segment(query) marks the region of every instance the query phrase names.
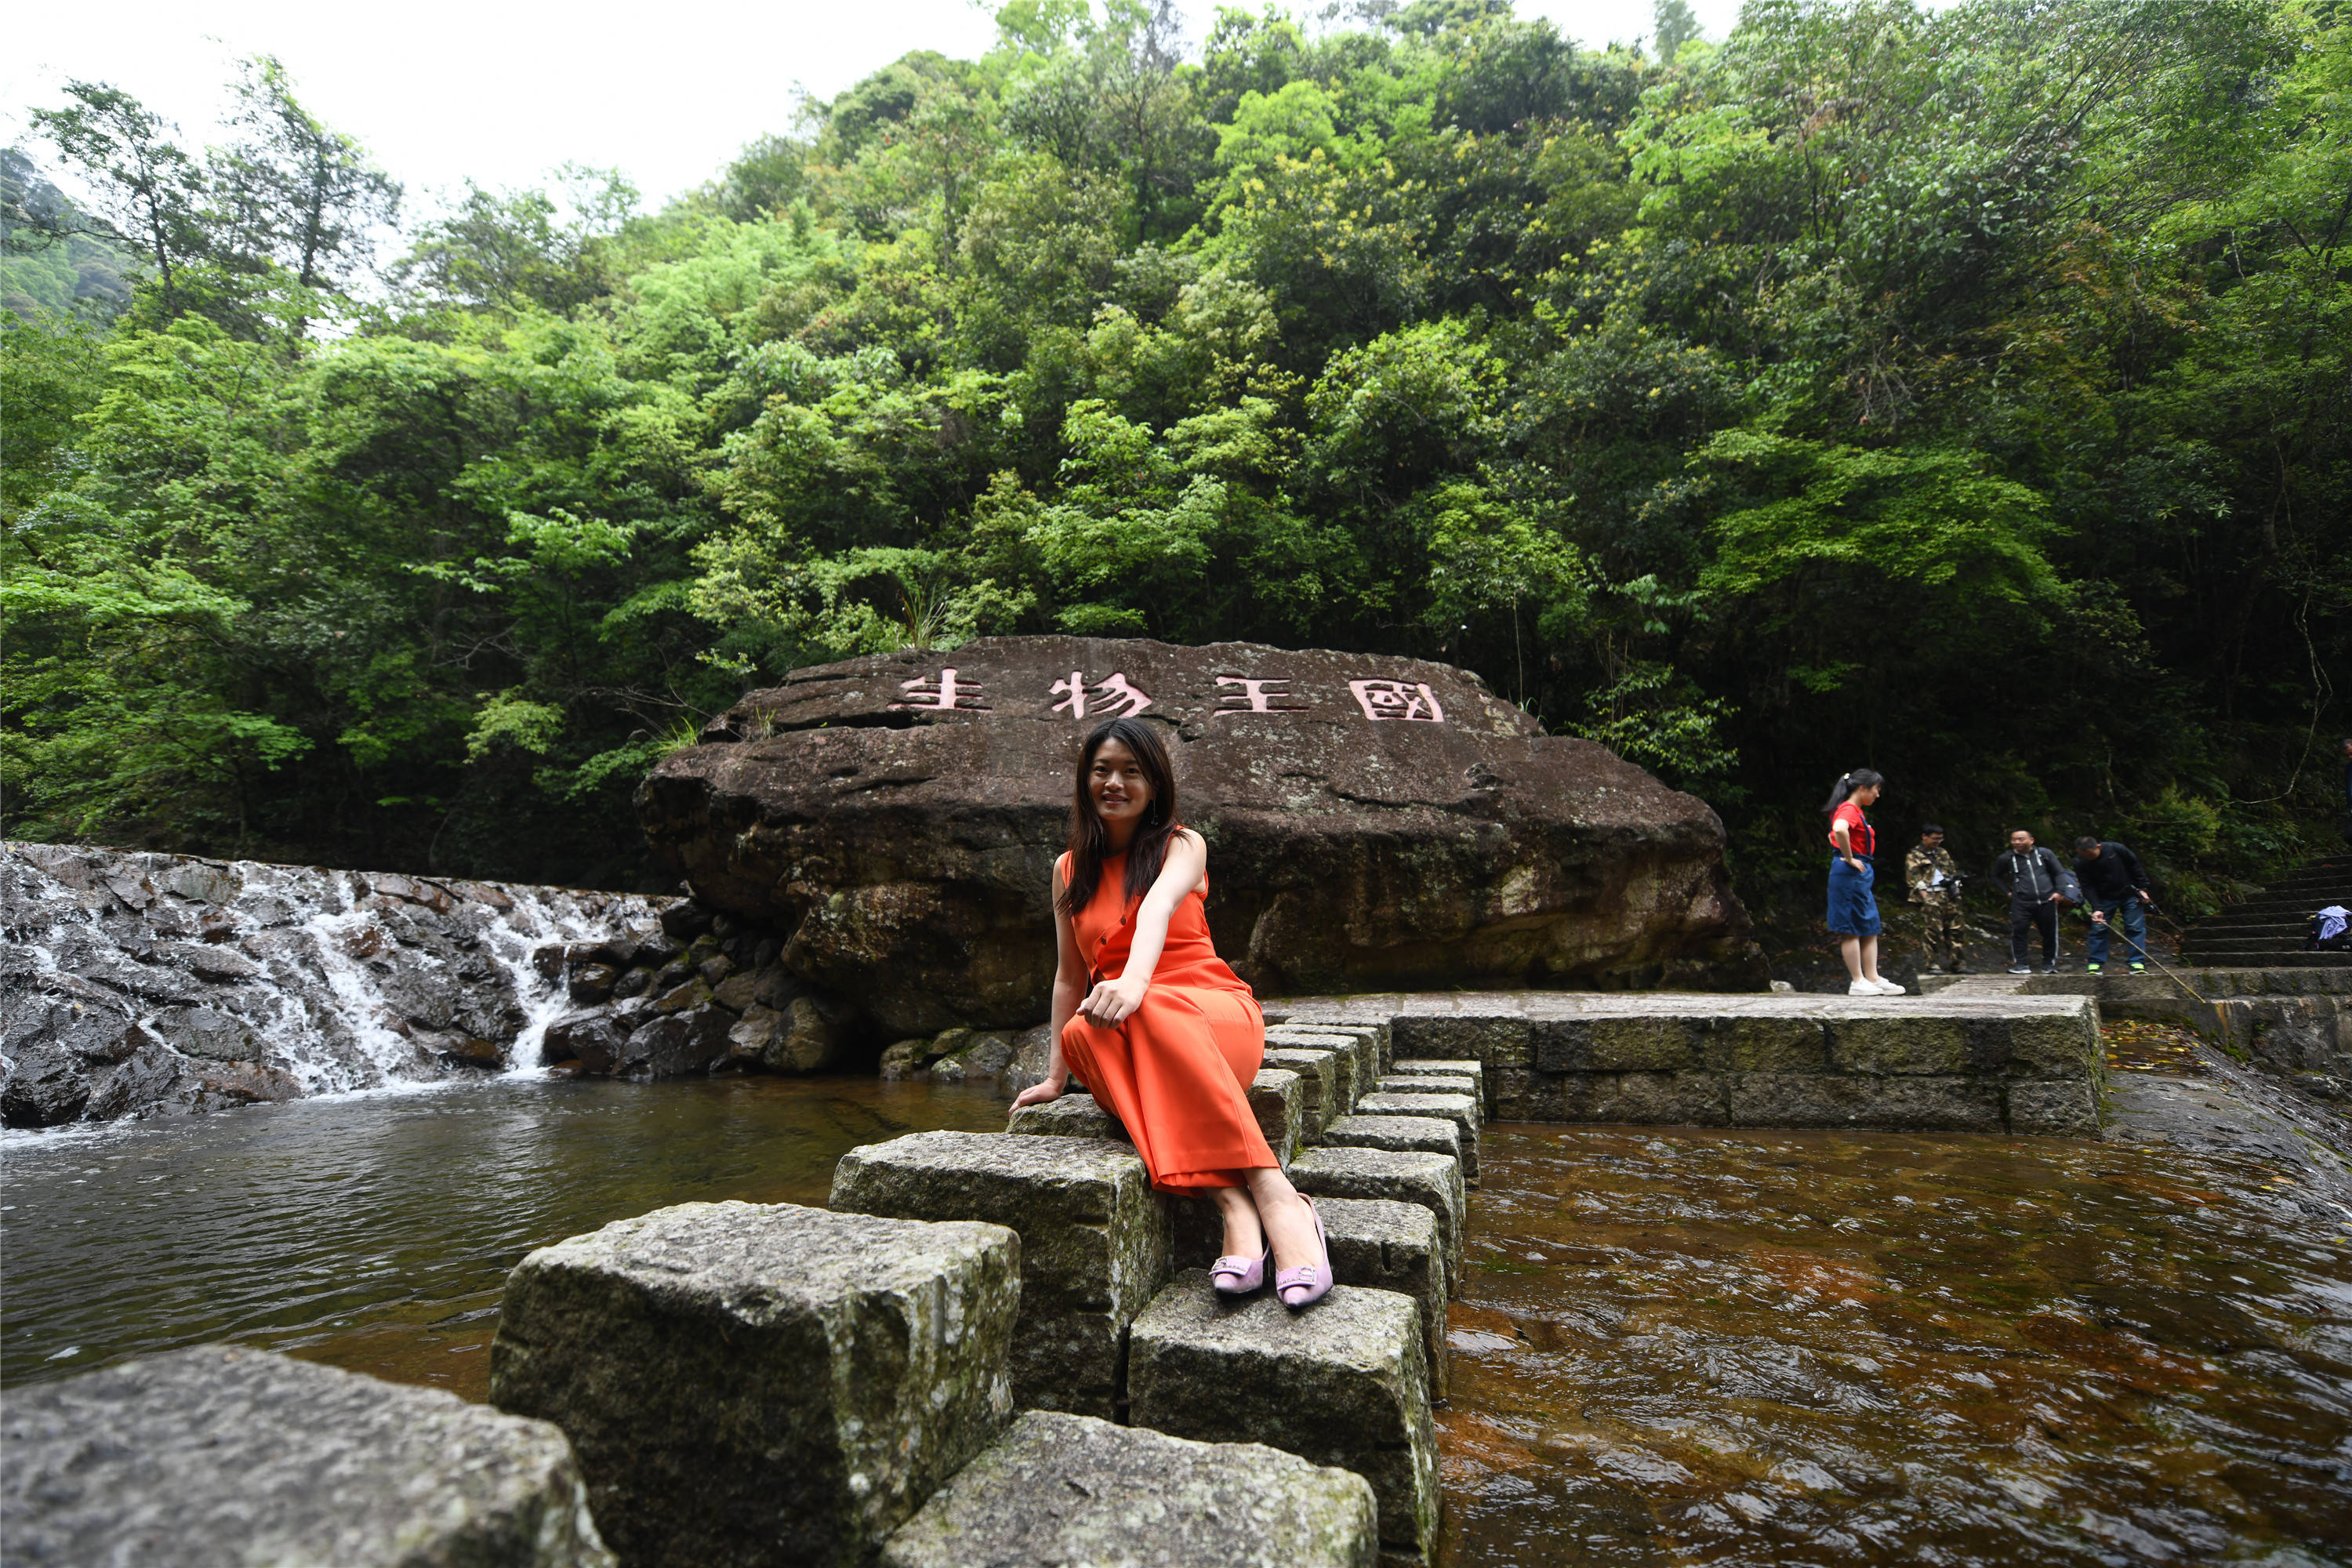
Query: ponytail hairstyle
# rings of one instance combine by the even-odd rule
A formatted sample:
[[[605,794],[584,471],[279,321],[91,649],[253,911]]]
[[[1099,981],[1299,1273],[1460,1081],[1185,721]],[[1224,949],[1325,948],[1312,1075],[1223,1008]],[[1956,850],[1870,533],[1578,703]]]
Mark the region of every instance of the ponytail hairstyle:
[[[1864,788],[1884,785],[1884,776],[1873,770],[1864,768],[1850,771],[1838,781],[1822,811],[1824,816],[1833,815],[1839,806],[1844,804],[1852,795]]]
[[[1060,900],[1062,910],[1074,916],[1087,907],[1095,895],[1108,851],[1108,835],[1087,789],[1090,773],[1099,749],[1109,741],[1118,740],[1136,759],[1151,795],[1127,852],[1123,893],[1130,899],[1150,889],[1162,869],[1170,837],[1176,827],[1176,786],[1168,755],[1155,727],[1131,717],[1117,717],[1101,723],[1088,735],[1076,762],[1068,847],[1070,860],[1066,883]]]

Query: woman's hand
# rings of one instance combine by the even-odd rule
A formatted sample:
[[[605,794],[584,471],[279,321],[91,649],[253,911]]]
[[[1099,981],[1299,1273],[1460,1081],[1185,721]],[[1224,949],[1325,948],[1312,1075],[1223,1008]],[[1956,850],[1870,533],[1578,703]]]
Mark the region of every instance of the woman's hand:
[[[1079,1004],[1077,1012],[1097,1026],[1115,1027],[1136,1012],[1149,988],[1149,982],[1123,976],[1118,979],[1098,982]]]
[[[1067,1078],[1066,1074],[1058,1078],[1049,1078],[1024,1090],[1013,1100],[1011,1109],[1016,1110],[1025,1106],[1046,1103],[1058,1099],[1066,1091]]]

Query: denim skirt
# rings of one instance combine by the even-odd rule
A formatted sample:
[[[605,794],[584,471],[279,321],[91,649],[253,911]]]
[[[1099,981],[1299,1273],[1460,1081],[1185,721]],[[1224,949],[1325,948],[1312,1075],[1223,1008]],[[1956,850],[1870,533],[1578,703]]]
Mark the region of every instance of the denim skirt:
[[[1874,868],[1866,860],[1858,872],[1843,858],[1835,858],[1830,864],[1827,896],[1827,927],[1831,932],[1843,935],[1873,936],[1880,934],[1883,923],[1874,896]]]

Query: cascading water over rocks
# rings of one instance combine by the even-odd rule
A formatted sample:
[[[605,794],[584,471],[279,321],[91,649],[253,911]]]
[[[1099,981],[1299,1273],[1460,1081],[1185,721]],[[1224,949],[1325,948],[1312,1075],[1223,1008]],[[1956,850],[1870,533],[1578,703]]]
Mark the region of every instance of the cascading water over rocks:
[[[533,965],[534,951],[640,930],[657,941],[663,900],[617,894],[28,844],[9,844],[0,862],[0,1115],[13,1127],[202,1110],[539,1065],[542,1034],[567,1006],[560,959]]]

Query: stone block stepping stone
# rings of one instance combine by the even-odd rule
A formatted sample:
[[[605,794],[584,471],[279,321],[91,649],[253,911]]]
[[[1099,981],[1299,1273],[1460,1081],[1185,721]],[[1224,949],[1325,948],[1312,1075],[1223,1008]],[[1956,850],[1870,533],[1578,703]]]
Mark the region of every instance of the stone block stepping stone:
[[[1339,1285],[1312,1309],[1294,1315],[1267,1291],[1231,1305],[1216,1296],[1204,1271],[1188,1271],[1168,1285],[1134,1325],[1129,1376],[1132,1424],[1199,1440],[1262,1442],[1314,1462],[1351,1469],[1370,1482],[1378,1501],[1381,1544],[1392,1560],[1424,1561],[1435,1543],[1440,1510],[1438,1470],[1420,1309],[1412,1298],[1392,1291]]]
[[[1306,1152],[1293,1165],[1288,1175],[1299,1191],[1317,1196],[1392,1200],[1417,1204],[1430,1210],[1435,1219],[1450,1291],[1460,1289],[1462,1245],[1466,1218],[1466,1193],[1459,1160],[1440,1154],[1368,1148],[1326,1146]]]
[[[1297,1072],[1301,1078],[1300,1142],[1308,1144],[1319,1142],[1323,1124],[1344,1114],[1353,1063],[1335,1050],[1318,1047],[1286,1046],[1269,1042],[1263,1058],[1265,1068]]]
[[[1390,1010],[1383,1009],[1378,1018],[1364,1017],[1343,1021],[1337,1018],[1323,1020],[1289,1015],[1273,1027],[1289,1034],[1307,1036],[1336,1036],[1357,1040],[1366,1052],[1366,1082],[1386,1070],[1392,1053]]]
[[[1012,1114],[1007,1131],[1020,1134],[1114,1139],[1132,1142],[1122,1123],[1089,1094],[1070,1091],[1054,1101],[1017,1108]]]
[[[1396,1080],[1388,1079],[1380,1091],[1366,1096],[1359,1102],[1359,1114],[1402,1116],[1447,1120],[1456,1124],[1460,1139],[1460,1156],[1465,1182],[1475,1186],[1478,1179],[1478,1144],[1483,1120],[1476,1099],[1467,1092],[1391,1091],[1386,1085]]]
[[[1460,1130],[1453,1121],[1430,1117],[1359,1114],[1342,1118],[1326,1130],[1325,1145],[1427,1152],[1459,1159],[1461,1142]]]
[[[1380,1545],[1375,1497],[1364,1477],[1255,1443],[1200,1442],[1068,1414],[1029,1412],[884,1544],[881,1568],[1092,1568],[1130,1564],[1153,1568],[1374,1568]]]
[[[555,1422],[576,1449],[599,1528],[630,1564],[694,1565],[854,1562],[866,1555],[1003,1429],[1013,1410],[1005,1365],[1021,1295],[1019,1240],[1005,1227],[979,1224],[924,1224],[803,1207],[730,1203],[671,1206],[530,1252],[509,1276],[491,1358],[491,1402],[500,1409]],[[1081,1142],[1006,1139],[1029,1147],[1078,1149]]]
[[[131,1362],[63,1381],[11,1389],[0,1425],[0,1511],[9,1563],[142,1568],[245,1568],[248,1564],[331,1564],[343,1568],[611,1568],[615,1560],[599,1537],[572,1447],[557,1426],[471,1405],[445,1391],[402,1385],[244,1347],[209,1345]]]
[[[1446,1398],[1450,1363],[1447,1321],[1446,1268],[1433,1215],[1419,1205],[1387,1200],[1322,1197],[1314,1200],[1322,1214],[1337,1283],[1391,1290],[1412,1296],[1419,1305],[1433,1400]]]
[[[1247,1092],[1247,1100],[1262,1132],[1280,1165],[1286,1169],[1292,1163],[1301,1143],[1305,1111],[1305,1092],[1302,1075],[1286,1068],[1265,1067],[1257,1073]]]
[[[1390,1064],[1389,1075],[1402,1078],[1433,1078],[1466,1079],[1471,1087],[1467,1090],[1479,1100],[1483,1116],[1490,1108],[1486,1098],[1485,1065],[1476,1058],[1451,1059],[1409,1058],[1396,1059]]]
[[[1281,1026],[1268,1028],[1268,1044],[1298,1045],[1347,1049],[1352,1057],[1353,1075],[1351,1096],[1366,1091],[1383,1069],[1384,1059],[1379,1032],[1370,1028],[1342,1030]]]
[[[851,1150],[837,1164],[829,1204],[835,1210],[925,1220],[977,1220],[1007,1226],[1020,1233],[1021,1314],[1010,1360],[1014,1398],[1023,1408],[1057,1409],[1116,1419],[1120,1406],[1119,1376],[1129,1324],[1169,1276],[1169,1225],[1165,1205],[1151,1190],[1143,1163],[1130,1146],[1110,1140],[933,1131]]]
[[[1336,1283],[1401,1291],[1413,1297],[1423,1307],[1433,1398],[1444,1398],[1449,1364],[1445,1337],[1446,1266],[1433,1215],[1419,1205],[1390,1201],[1318,1197],[1315,1202],[1323,1214]],[[1174,1268],[1206,1268],[1222,1250],[1223,1226],[1214,1205],[1206,1199],[1167,1197],[1172,1214]],[[1451,1123],[1435,1123],[1452,1135]]]

